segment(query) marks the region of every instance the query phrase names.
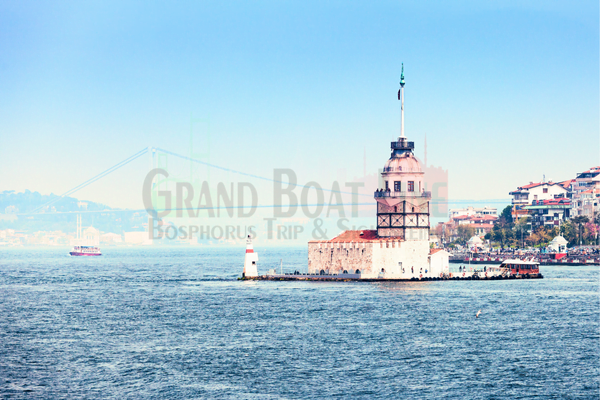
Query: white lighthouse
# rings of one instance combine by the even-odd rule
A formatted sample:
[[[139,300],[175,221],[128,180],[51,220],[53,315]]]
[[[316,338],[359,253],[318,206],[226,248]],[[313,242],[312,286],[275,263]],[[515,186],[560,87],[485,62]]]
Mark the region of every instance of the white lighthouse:
[[[257,253],[255,253],[253,249],[252,240],[249,234],[246,241],[247,246],[246,247],[245,261],[244,262],[243,277],[248,278],[254,277],[258,277],[258,272],[257,267],[258,257]]]

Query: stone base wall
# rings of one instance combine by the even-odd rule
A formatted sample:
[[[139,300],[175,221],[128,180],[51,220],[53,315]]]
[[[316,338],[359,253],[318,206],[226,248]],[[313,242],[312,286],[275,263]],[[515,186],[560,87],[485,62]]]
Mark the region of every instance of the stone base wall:
[[[362,274],[371,270],[373,249],[373,243],[367,242],[360,242],[342,243],[338,242],[332,243],[327,243],[309,242],[308,247],[308,272],[312,274],[319,274],[321,270],[328,274],[342,273],[345,269],[348,273],[354,273],[357,269]]]
[[[309,242],[308,247],[308,273],[313,274],[319,274],[322,270],[327,274],[353,273],[359,270],[362,278],[369,279],[404,279],[439,276],[440,265],[435,265],[433,269],[429,258],[429,241],[374,241],[372,242],[339,242],[329,243]]]
[[[409,279],[415,277],[429,277],[434,276],[430,266],[429,257],[429,241],[373,241],[371,242],[310,242],[308,246],[308,273],[313,274],[318,274],[322,271],[327,274],[351,273],[355,273],[359,270],[362,278],[375,279]]]

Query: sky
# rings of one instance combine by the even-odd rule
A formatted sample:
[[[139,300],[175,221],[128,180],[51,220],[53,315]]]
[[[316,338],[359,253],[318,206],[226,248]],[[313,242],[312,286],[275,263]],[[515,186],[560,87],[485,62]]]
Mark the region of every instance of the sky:
[[[405,134],[415,142],[416,155],[422,159],[426,135],[428,164],[448,170],[448,193],[451,200],[471,200],[478,205],[509,198],[508,192],[531,181],[568,179],[600,162],[599,95],[599,10],[598,1],[541,1],[367,1],[141,2],[14,2],[0,1],[0,190],[34,191],[61,194],[142,149],[153,146],[189,156],[194,155],[212,164],[271,178],[274,168],[292,168],[301,182],[363,177],[365,153],[367,174],[376,173],[390,156],[389,143],[399,135],[399,104],[397,97],[402,62],[405,69]],[[142,208],[142,181],[150,166],[145,155],[78,193],[74,196],[116,207]]]

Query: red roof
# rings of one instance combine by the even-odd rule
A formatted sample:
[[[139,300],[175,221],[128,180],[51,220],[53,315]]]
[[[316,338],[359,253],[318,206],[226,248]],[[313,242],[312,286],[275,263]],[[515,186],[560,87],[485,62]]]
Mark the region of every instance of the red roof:
[[[531,183],[527,185],[518,187],[518,189],[528,189],[542,185],[541,181],[540,183]]]
[[[331,243],[342,242],[346,243],[355,242],[362,242],[399,241],[403,241],[403,239],[399,237],[379,237],[376,230],[348,230],[343,232],[336,237],[329,240],[313,240],[309,242],[314,243]]]
[[[563,188],[568,189],[572,183],[576,179],[570,179],[562,182],[557,183],[563,187]]]
[[[469,219],[473,216],[463,215],[458,215],[460,216],[452,217],[452,219],[457,220]]]
[[[435,249],[431,249],[430,251],[430,255],[432,255],[440,251],[442,251],[445,249],[441,249],[437,248]]]
[[[558,198],[556,199],[551,199],[536,201],[533,202],[532,205],[560,205],[571,204],[571,200],[567,198]]]
[[[517,188],[518,190],[525,189],[530,189],[538,186],[545,185],[551,186],[556,185],[563,186],[561,187],[566,188],[566,187],[562,185],[566,182],[569,182],[570,185],[570,181],[565,181],[560,183],[554,182],[545,182],[531,183],[527,185],[521,186]],[[512,194],[514,192],[512,192],[508,194]]]
[[[477,224],[471,224],[467,225],[470,227],[477,228],[482,228],[486,229],[487,228],[491,229],[493,228],[493,224],[476,223]]]
[[[588,170],[583,172],[584,173],[589,173],[598,172],[600,170],[600,166],[596,166],[598,167],[593,167]]]
[[[475,221],[480,221],[485,220],[487,221],[494,220],[494,221],[498,219],[498,217],[497,216],[489,215],[485,215],[483,216],[479,216],[472,218]]]

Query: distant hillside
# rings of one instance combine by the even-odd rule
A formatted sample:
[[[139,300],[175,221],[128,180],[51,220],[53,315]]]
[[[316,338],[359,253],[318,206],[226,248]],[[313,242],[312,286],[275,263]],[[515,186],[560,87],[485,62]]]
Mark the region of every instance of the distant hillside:
[[[0,193],[0,213],[7,214],[21,214],[30,212],[47,203],[58,198],[56,194],[43,195],[38,192],[33,192],[26,190],[25,192],[17,193],[14,191],[4,191]],[[111,208],[103,204],[86,201],[81,201],[72,197],[65,197],[52,204],[41,209],[37,212],[45,212],[60,211],[58,212],[85,210],[91,211],[110,210]]]
[[[30,232],[59,230],[67,233],[76,231],[76,213],[70,214],[61,214],[59,213],[81,211],[83,227],[93,225],[101,231],[119,233],[127,231],[143,230],[143,224],[147,222],[147,214],[125,210],[116,210],[106,205],[89,201],[84,201],[71,197],[64,197],[49,205],[43,206],[51,201],[59,198],[56,194],[43,195],[38,192],[32,192],[27,190],[23,192],[7,191],[0,192],[0,229],[13,229]],[[100,213],[94,213],[94,211],[107,211]],[[36,210],[35,214],[26,215]]]

